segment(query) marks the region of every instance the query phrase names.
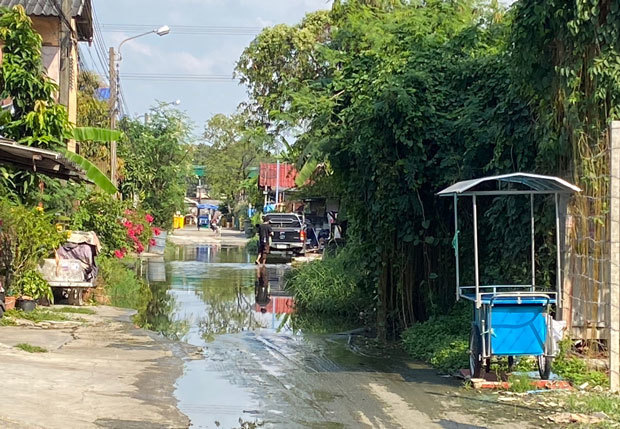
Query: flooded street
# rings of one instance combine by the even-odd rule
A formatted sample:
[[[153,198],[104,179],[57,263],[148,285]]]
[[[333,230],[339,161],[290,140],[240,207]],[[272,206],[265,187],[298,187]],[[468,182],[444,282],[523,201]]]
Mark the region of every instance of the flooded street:
[[[520,415],[521,410],[504,410],[464,391],[454,379],[438,377],[434,370],[410,360],[397,349],[379,349],[370,345],[365,337],[346,334],[351,327],[335,326],[326,333],[314,333],[307,325],[318,326],[313,321],[303,323],[292,316],[293,301],[282,289],[282,278],[288,267],[284,264],[270,264],[260,270],[253,262],[253,257],[242,248],[211,245],[179,248],[173,258],[164,264],[152,262],[148,271],[152,291],[159,305],[150,308],[147,317],[152,329],[203,349],[202,359],[186,360],[183,375],[177,380],[175,393],[180,411],[189,417],[195,428],[239,427],[241,422],[258,423],[268,427],[288,428],[295,427],[443,427],[502,426],[498,418]],[[465,407],[476,410],[475,416],[465,411]],[[495,424],[488,423],[491,415]]]

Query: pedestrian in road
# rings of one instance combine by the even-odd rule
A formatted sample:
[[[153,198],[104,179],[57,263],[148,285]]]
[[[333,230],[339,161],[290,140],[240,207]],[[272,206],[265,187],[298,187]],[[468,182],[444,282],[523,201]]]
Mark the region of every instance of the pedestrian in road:
[[[269,246],[270,246],[271,237],[273,236],[273,232],[271,227],[268,221],[265,216],[262,216],[262,223],[258,227],[259,237],[258,252],[258,256],[255,262],[257,264],[265,264],[267,259],[267,255],[270,250]]]

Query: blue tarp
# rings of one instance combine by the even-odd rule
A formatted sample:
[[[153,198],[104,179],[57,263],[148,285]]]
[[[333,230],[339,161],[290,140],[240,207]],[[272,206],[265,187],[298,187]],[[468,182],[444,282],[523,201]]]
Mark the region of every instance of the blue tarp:
[[[209,209],[218,210],[219,207],[212,204],[197,204],[197,208],[202,210],[203,209]]]

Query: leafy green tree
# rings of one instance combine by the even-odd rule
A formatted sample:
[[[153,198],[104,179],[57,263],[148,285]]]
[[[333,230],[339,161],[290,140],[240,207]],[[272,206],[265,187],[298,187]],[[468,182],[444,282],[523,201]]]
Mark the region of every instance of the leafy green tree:
[[[121,121],[120,126],[126,136],[119,146],[119,154],[122,159],[122,174],[120,186],[124,198],[139,201],[144,209],[154,216],[155,224],[167,228],[171,228],[174,212],[184,209],[185,184],[191,168],[191,149],[190,122],[184,114],[172,109],[159,109],[151,116],[147,124],[126,118]]]
[[[230,211],[243,199],[250,197],[251,202],[255,204],[258,189],[256,181],[248,180],[250,170],[259,166],[259,162],[268,161],[271,157],[271,152],[274,148],[274,139],[264,128],[251,120],[246,113],[238,113],[230,116],[219,114],[212,117],[207,123],[205,128],[204,137],[208,144],[200,145],[195,152],[194,162],[206,166],[206,182],[212,195],[217,197],[222,196],[228,205]]]
[[[258,37],[245,52],[237,68],[249,85],[253,109],[266,117],[265,124],[277,123],[279,133],[298,133],[291,151],[305,175],[310,175],[322,161],[330,185],[340,189],[341,200],[349,221],[349,241],[363,254],[359,268],[369,273],[367,292],[379,300],[377,310],[379,334],[384,336],[425,318],[453,301],[453,270],[449,207],[434,196],[435,192],[454,181],[490,173],[533,169],[538,150],[533,140],[533,120],[526,101],[512,87],[507,47],[510,23],[497,5],[474,2],[388,2],[340,1],[322,19],[321,32],[305,28],[311,15],[298,26],[268,30]],[[312,62],[302,62],[292,40],[309,32],[315,37],[305,49],[301,58],[312,58]],[[483,275],[490,279],[502,271],[518,277],[523,271],[517,263],[499,270],[491,264]],[[513,231],[488,231],[501,242]],[[292,69],[292,78],[282,78],[278,70]],[[515,239],[509,250],[520,250],[524,243]],[[464,227],[463,242],[472,233]],[[517,218],[519,213],[513,209],[511,216]]]
[[[68,157],[85,168],[89,177],[98,185],[110,190],[114,187],[101,172],[87,160],[79,155],[66,153],[64,141],[72,137],[73,124],[69,123],[65,107],[55,102],[54,96],[59,87],[46,75],[41,58],[41,36],[33,30],[31,21],[22,6],[18,5],[10,9],[0,7],[0,38],[3,42],[3,59],[0,69],[0,99],[11,99],[14,109],[3,111],[0,117],[0,134],[26,145],[65,152]],[[13,200],[31,204],[40,200],[41,178],[34,172],[2,166],[0,179],[7,196]],[[48,178],[44,182],[52,183]],[[70,190],[74,185],[68,185]]]

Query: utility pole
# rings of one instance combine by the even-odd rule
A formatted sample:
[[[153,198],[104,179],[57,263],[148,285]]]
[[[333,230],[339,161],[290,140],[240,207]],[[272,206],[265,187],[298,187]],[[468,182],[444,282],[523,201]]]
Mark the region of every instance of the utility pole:
[[[59,102],[66,107],[68,112],[72,106],[70,106],[71,100],[70,95],[73,84],[73,69],[74,65],[72,59],[73,42],[72,31],[72,0],[62,0],[60,14],[59,18],[60,22],[60,45],[59,49],[60,57],[59,84]],[[70,140],[67,147],[69,151],[75,152],[75,140]]]
[[[110,95],[109,99],[110,121],[110,127],[112,130],[116,129],[117,103],[118,92],[117,85],[115,51],[113,47],[109,47],[109,73]],[[117,183],[117,145],[116,141],[110,141],[110,180],[116,187]]]

